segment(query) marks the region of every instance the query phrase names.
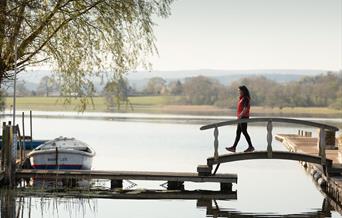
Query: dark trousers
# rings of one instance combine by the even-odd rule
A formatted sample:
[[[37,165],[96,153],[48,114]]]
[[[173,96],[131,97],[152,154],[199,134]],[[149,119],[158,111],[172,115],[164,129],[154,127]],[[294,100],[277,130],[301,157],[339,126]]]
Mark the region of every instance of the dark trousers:
[[[252,145],[250,137],[247,131],[247,123],[241,123],[237,125],[236,136],[235,141],[233,146],[236,147],[240,139],[241,133],[242,132],[246,139],[248,143],[249,147],[252,147]]]

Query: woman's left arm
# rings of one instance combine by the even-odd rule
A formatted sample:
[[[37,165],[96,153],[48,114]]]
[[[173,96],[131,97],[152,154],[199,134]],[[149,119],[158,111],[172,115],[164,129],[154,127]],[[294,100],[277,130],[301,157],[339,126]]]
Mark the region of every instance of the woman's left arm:
[[[244,107],[242,111],[239,115],[239,119],[242,119],[240,118],[244,117],[245,113],[246,115],[247,107]]]

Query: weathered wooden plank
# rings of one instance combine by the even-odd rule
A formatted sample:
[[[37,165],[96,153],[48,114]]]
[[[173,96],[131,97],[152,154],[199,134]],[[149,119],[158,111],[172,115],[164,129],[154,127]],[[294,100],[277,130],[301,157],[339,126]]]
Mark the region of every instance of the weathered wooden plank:
[[[314,127],[321,128],[333,131],[337,131],[339,130],[337,127],[325,124],[310,121],[294,119],[284,118],[276,118],[273,117],[269,118],[256,118],[244,119],[230,120],[211,124],[200,127],[200,130],[205,130],[218,127],[243,123],[266,122],[273,121],[271,122],[290,123],[309,126]]]
[[[110,171],[88,170],[40,170],[22,169],[18,169],[16,174],[18,178],[28,178],[32,177],[51,178],[65,178],[88,179],[98,179],[121,180],[146,180],[169,181],[175,181],[206,182],[216,182],[237,183],[237,174],[218,174],[214,176],[200,176],[196,173],[176,172],[160,172],[138,171]]]

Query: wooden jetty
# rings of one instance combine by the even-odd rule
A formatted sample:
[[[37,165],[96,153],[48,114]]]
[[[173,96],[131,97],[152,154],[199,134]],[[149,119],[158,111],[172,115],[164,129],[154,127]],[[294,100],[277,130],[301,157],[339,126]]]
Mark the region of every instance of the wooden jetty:
[[[87,179],[103,179],[110,180],[111,185],[111,189],[123,188],[123,180],[143,180],[148,181],[153,180],[166,181],[168,191],[169,190],[184,190],[184,182],[198,182],[202,183],[206,182],[215,183],[220,183],[220,192],[232,192],[232,184],[237,182],[237,174],[221,174],[213,176],[205,172],[196,173],[176,172],[163,172],[131,171],[112,171],[90,170],[45,170],[23,169],[19,165],[26,162],[22,159],[25,155],[24,149],[17,153],[17,146],[12,146],[17,144],[15,140],[16,140],[19,128],[10,124],[3,123],[3,129],[2,140],[3,144],[1,152],[0,185],[8,186],[13,188],[17,186],[18,181],[22,180],[26,181],[30,178],[40,179],[59,180],[65,181],[69,185],[74,185],[76,180]],[[16,161],[18,157],[20,157],[20,162]]]
[[[301,162],[303,166],[306,170],[312,177],[314,182],[321,192],[329,198],[330,204],[334,206],[334,208],[342,214],[342,151],[340,147],[335,145],[333,146],[331,145],[325,152],[328,159],[332,160],[332,167],[326,172],[320,164],[311,163],[303,161]],[[312,155],[318,152],[317,144],[319,140],[316,138],[312,137],[312,134],[303,134],[303,131],[299,131],[299,134],[279,134],[274,137],[281,142],[289,151]]]
[[[336,144],[335,134],[339,129],[333,126],[320,123],[303,120],[269,117],[271,118],[259,118],[232,120],[206,125],[199,128],[202,130],[214,129],[214,156],[207,159],[207,165],[202,165],[200,169],[207,169],[210,175],[215,175],[221,163],[236,161],[255,159],[282,159],[300,161],[303,165],[313,176],[314,180],[322,192],[327,198],[331,206],[332,204],[335,210],[342,214],[342,152]],[[218,155],[219,142],[218,138],[219,134],[219,127],[230,125],[237,125],[241,123],[253,123],[255,122],[266,122],[266,133],[267,145],[264,151]],[[292,135],[286,134],[276,135],[275,139],[282,141],[289,151],[273,151],[272,146],[273,134],[272,136],[273,123],[289,123],[303,125],[318,128],[318,138],[312,138],[312,133],[300,130],[297,135]],[[217,167],[211,172],[214,164]]]
[[[197,173],[175,172],[169,172],[125,171],[113,171],[91,170],[44,170],[22,169],[18,169],[16,172],[16,178],[28,178],[51,179],[106,179],[111,181],[111,188],[122,188],[123,180],[134,180],[157,181],[166,181],[168,190],[184,190],[184,182],[195,182],[204,183],[202,182],[220,183],[220,191],[232,191],[232,184],[237,182],[237,174],[220,174],[213,176],[202,176]]]

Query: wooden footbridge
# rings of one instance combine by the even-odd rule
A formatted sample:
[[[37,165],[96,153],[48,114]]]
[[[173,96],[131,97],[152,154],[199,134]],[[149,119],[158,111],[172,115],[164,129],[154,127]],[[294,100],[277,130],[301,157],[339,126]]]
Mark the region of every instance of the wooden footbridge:
[[[260,159],[277,159],[301,161],[318,164],[322,165],[327,173],[332,167],[332,160],[326,158],[326,133],[333,133],[334,138],[338,128],[333,126],[304,120],[281,118],[253,118],[251,119],[246,119],[232,120],[210,124],[201,127],[200,130],[214,129],[214,156],[207,159],[207,165],[199,165],[197,169],[199,173],[203,173],[215,175],[220,165],[220,164],[229,162],[245,160]],[[218,153],[219,142],[218,138],[219,134],[219,127],[231,125],[238,125],[242,123],[254,123],[256,122],[263,122],[267,123],[266,131],[267,129],[267,145],[265,151],[250,152],[242,153],[236,153],[220,155]],[[301,153],[282,151],[273,151],[272,146],[272,138],[273,122],[282,123],[287,123],[303,125],[319,128],[318,154],[316,155]],[[212,169],[213,165],[217,166],[212,174]]]

